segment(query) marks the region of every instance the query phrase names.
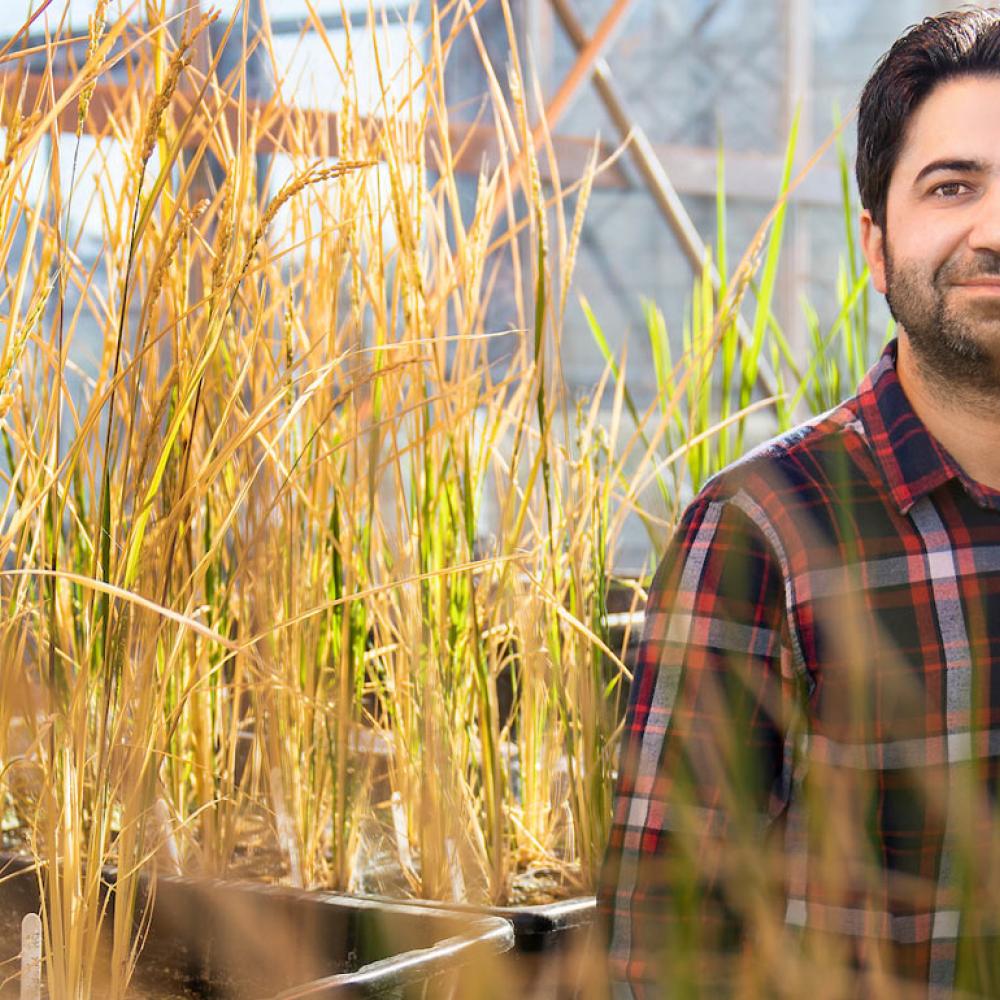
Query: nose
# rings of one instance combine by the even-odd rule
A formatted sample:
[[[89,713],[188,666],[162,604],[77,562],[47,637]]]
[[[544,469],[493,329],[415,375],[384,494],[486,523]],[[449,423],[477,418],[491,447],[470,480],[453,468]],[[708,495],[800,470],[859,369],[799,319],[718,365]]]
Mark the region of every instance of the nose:
[[[1000,254],[1000,178],[993,178],[983,196],[976,202],[974,221],[968,236],[970,250],[989,251]]]

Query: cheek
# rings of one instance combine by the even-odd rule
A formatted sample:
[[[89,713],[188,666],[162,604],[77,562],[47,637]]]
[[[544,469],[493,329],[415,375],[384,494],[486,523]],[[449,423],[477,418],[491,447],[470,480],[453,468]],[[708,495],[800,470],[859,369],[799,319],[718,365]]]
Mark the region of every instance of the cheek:
[[[921,279],[929,283],[934,280],[941,268],[961,255],[961,245],[952,240],[943,238],[938,234],[928,232],[921,236],[915,233],[915,238],[905,239],[892,239],[887,251],[886,260],[886,269],[889,274],[904,271],[912,277]]]
[[[890,218],[887,226],[889,247],[894,266],[906,265],[913,273],[924,273],[930,276],[949,261],[961,258],[967,251],[966,239],[968,228],[956,214],[912,209],[907,212],[899,211],[896,218]]]

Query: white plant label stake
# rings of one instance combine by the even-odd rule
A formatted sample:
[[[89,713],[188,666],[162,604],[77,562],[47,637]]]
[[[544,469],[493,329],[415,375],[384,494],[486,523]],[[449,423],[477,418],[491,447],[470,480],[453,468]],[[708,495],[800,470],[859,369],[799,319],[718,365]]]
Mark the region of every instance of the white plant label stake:
[[[303,878],[297,842],[295,835],[294,825],[286,806],[280,769],[276,767],[270,771],[271,785],[277,824],[277,830],[279,841],[287,855],[289,862],[290,874],[293,885],[303,887]]]
[[[455,901],[464,901],[466,893],[464,877],[455,842],[453,838],[447,838],[445,842],[446,851],[450,873],[453,897]]]
[[[38,913],[28,913],[23,919],[21,925],[21,955],[20,1000],[41,1000],[42,924]]]
[[[169,807],[162,797],[156,800],[153,807],[153,817],[162,843],[160,854],[166,868],[171,874],[180,875],[181,869],[180,854],[174,832]]]
[[[401,794],[397,791],[392,793],[391,802],[391,809],[395,835],[400,862],[404,868],[410,871],[415,871],[409,842],[406,815],[402,803]]]
[[[357,833],[355,846],[352,854],[347,889],[348,892],[357,892],[363,887],[363,866],[365,854],[365,847],[363,837]]]

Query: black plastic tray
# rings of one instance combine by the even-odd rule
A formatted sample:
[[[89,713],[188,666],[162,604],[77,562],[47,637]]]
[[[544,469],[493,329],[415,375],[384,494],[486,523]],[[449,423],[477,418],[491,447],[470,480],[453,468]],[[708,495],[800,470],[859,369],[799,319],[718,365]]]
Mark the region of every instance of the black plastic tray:
[[[470,962],[480,962],[509,950],[515,942],[512,924],[499,916],[480,914],[474,920],[446,909],[251,883],[166,876],[157,877],[148,935],[139,966],[182,969],[187,988],[203,989],[204,995],[288,999],[404,997],[413,989]],[[19,915],[38,910],[38,880],[30,861],[0,854],[0,906]]]
[[[558,944],[560,937],[571,931],[588,928],[593,924],[596,913],[596,897],[590,896],[573,898],[555,903],[516,907],[495,907],[480,911],[493,916],[499,916],[510,921],[514,927],[515,947],[522,951],[543,950]]]
[[[547,904],[505,907],[489,907],[463,903],[433,900],[407,900],[405,905],[419,907],[428,911],[443,911],[482,918],[501,918],[510,922],[514,930],[514,948],[521,952],[541,951],[560,946],[564,937],[571,932],[587,930],[593,923],[596,913],[596,897],[584,896]],[[377,897],[381,900],[390,901],[387,897]]]

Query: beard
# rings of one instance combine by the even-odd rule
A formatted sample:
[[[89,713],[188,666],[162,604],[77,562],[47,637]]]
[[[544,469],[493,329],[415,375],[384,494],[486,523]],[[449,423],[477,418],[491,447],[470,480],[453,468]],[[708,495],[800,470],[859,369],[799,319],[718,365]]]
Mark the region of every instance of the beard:
[[[947,293],[954,282],[1000,275],[1000,253],[979,250],[968,260],[950,258],[935,270],[929,281],[919,264],[895,262],[886,243],[886,296],[891,314],[907,335],[917,366],[926,383],[946,401],[959,396],[996,405],[1000,404],[1000,298],[989,297],[949,302]]]

